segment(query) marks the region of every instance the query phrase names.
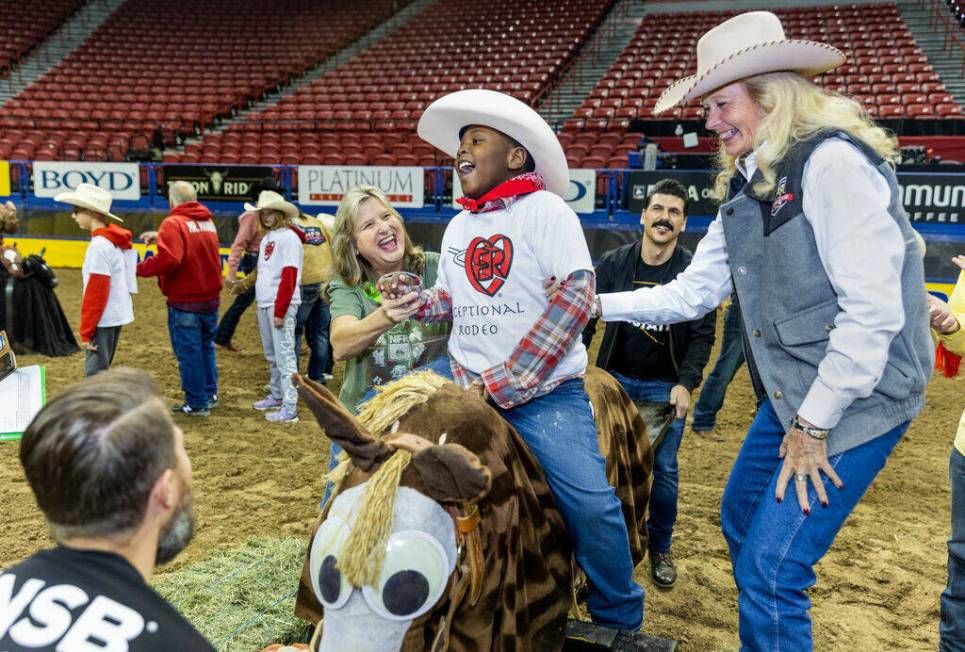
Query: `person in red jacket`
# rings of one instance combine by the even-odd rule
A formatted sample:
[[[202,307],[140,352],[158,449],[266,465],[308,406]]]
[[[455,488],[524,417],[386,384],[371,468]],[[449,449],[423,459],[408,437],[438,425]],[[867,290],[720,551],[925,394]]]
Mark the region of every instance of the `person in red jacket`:
[[[84,287],[80,323],[81,348],[85,349],[85,376],[89,377],[110,367],[117,347],[122,326],[131,323],[134,319],[131,294],[136,292],[136,279],[132,273],[136,256],[131,247],[131,232],[118,226],[124,220],[110,212],[112,197],[109,192],[91,184],[80,183],[75,190],[60,193],[53,199],[73,206],[72,217],[80,228],[91,232],[91,241],[86,253],[82,269]]]
[[[172,408],[172,412],[196,416],[209,416],[211,407],[217,406],[217,372],[214,339],[217,329],[219,301],[223,280],[218,235],[210,210],[197,201],[196,190],[188,182],[178,181],[171,185],[169,191],[170,215],[163,220],[158,231],[141,234],[144,241],[157,240],[157,253],[141,262],[136,269],[139,277],[157,276],[160,290],[167,298],[169,332],[173,351],[178,361],[182,388],[185,398],[184,403]]]

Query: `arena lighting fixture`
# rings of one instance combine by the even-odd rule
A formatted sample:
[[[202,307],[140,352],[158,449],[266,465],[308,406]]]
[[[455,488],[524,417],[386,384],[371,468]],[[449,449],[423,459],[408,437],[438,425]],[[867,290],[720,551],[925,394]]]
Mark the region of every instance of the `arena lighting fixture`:
[[[1,382],[16,371],[17,368],[15,355],[11,347],[5,331],[0,330],[0,382]]]

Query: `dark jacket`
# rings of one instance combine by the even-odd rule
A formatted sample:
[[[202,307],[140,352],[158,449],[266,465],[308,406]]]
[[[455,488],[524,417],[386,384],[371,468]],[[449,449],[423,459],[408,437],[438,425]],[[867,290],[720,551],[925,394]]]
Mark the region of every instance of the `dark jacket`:
[[[703,369],[707,363],[714,342],[716,322],[716,311],[712,311],[700,319],[674,324],[670,328],[670,346],[673,363],[678,375],[678,383],[692,393],[701,382]],[[598,294],[634,290],[633,284],[637,262],[640,258],[642,243],[640,239],[636,241],[607,252],[596,266],[596,290]],[[692,258],[691,252],[678,244],[671,256],[665,277],[659,281],[665,285],[686,269]],[[596,365],[608,370],[611,356],[615,347],[618,323],[607,323]],[[583,332],[583,341],[588,349],[595,333],[597,319],[591,319]],[[646,370],[640,370],[639,378],[646,379]]]

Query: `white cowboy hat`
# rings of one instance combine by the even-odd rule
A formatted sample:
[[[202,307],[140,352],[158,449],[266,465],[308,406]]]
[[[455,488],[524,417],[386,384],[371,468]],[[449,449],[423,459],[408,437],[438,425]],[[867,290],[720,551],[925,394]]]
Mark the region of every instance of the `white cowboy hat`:
[[[528,105],[508,95],[491,90],[472,89],[454,92],[437,99],[425,110],[418,123],[418,136],[439,149],[452,158],[456,158],[460,143],[460,131],[464,128],[473,125],[485,126],[501,132],[517,141],[529,152],[535,163],[535,171],[542,176],[547,190],[561,196],[565,194],[569,185],[569,174],[565,155],[556,135],[542,117]]]
[[[733,82],[755,75],[778,71],[793,71],[805,76],[813,76],[844,63],[845,55],[839,50],[829,45],[814,41],[787,39],[777,15],[766,11],[755,11],[738,15],[720,24],[703,35],[697,43],[697,73],[676,81],[664,91],[656,103],[653,113],[658,114],[695,97],[699,97]]]
[[[283,196],[276,192],[269,190],[260,192],[256,206],[245,202],[244,207],[246,211],[275,210],[283,212],[290,220],[298,217],[300,213],[299,209],[293,204],[285,200]]]
[[[93,184],[80,183],[75,190],[62,192],[54,196],[54,200],[96,212],[121,223],[125,222],[119,216],[112,214],[110,210],[113,198],[109,192]]]

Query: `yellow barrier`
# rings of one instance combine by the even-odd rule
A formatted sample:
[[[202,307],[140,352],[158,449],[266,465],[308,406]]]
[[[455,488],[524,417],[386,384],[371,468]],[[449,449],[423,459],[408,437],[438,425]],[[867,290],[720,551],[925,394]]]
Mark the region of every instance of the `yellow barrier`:
[[[45,238],[18,238],[14,236],[7,236],[5,244],[15,244],[23,256],[38,254],[45,249],[44,258],[50,266],[56,268],[81,268],[89,241],[85,239],[72,240]],[[139,243],[133,243],[133,249],[139,253],[139,261],[153,254],[157,251],[154,245],[146,245]],[[218,249],[222,259],[222,266],[223,274],[227,274],[227,259],[231,249],[225,247]]]
[[[8,236],[5,242],[10,245],[15,243],[23,256],[39,253],[46,248],[45,259],[50,266],[56,268],[81,268],[89,240],[76,240],[29,238],[18,239],[14,236]],[[946,300],[953,290],[955,284],[945,283],[926,283],[928,290]],[[155,253],[157,247],[134,243],[133,247],[139,254],[140,259]],[[231,249],[222,247],[219,251],[221,255],[223,267],[223,274],[227,274],[227,258]]]

